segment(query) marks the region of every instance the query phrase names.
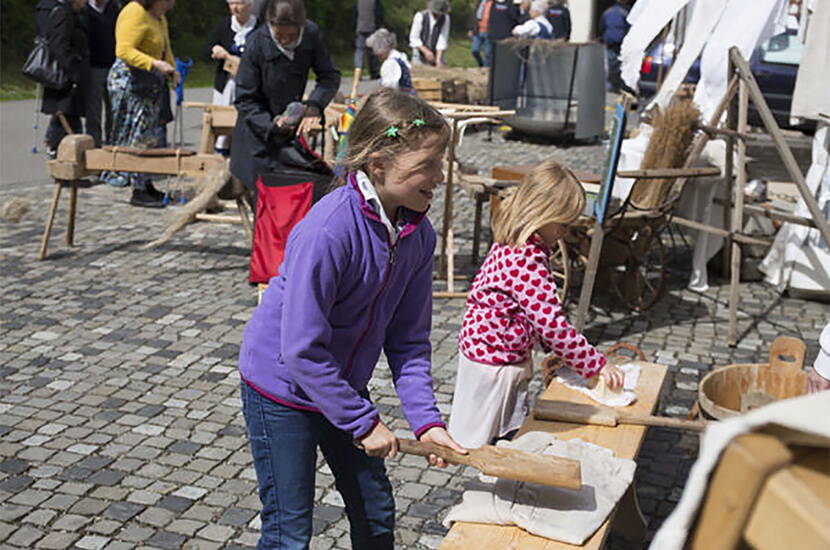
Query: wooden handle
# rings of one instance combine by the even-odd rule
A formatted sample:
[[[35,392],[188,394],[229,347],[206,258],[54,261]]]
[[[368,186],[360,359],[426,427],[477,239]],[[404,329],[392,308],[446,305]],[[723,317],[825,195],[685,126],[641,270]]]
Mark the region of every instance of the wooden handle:
[[[352,86],[349,98],[351,102],[354,101],[357,91],[359,83],[362,73],[362,68],[357,66],[354,70]]]
[[[607,426],[613,427],[620,423],[694,430],[699,431],[705,429],[705,422],[687,420],[648,415],[639,415],[617,410],[607,407],[553,400],[541,399],[536,402],[534,414],[537,419]]]
[[[451,464],[460,464],[472,466],[486,474],[503,478],[576,490],[581,489],[581,468],[578,460],[554,456],[531,453],[518,450],[486,445],[476,449],[470,449],[468,455],[462,455],[448,448],[431,443],[399,438],[399,448],[401,452],[428,457],[431,453]]]

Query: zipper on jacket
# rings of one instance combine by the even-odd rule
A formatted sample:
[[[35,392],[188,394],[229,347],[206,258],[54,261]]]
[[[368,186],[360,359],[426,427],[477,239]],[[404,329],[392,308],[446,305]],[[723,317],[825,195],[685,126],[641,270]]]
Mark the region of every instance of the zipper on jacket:
[[[349,356],[343,376],[346,381],[352,369],[354,358],[373,322],[375,308],[380,297],[387,285],[390,278],[392,269],[396,262],[397,256],[397,248],[400,238],[393,245],[387,234],[387,241],[390,245],[390,249],[386,272],[379,291],[375,296],[370,307],[369,318],[366,327],[358,339],[355,346]]]

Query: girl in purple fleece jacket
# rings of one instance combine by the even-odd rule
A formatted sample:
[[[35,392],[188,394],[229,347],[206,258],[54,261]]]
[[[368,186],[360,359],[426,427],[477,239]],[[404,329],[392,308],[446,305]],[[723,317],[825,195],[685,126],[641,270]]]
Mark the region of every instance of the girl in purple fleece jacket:
[[[311,539],[316,450],[319,446],[333,474],[350,520],[352,548],[378,550],[394,548],[394,499],[382,459],[395,457],[399,445],[368,396],[367,386],[382,350],[386,355],[404,415],[418,438],[465,452],[448,434],[438,411],[432,390],[430,345],[432,274],[435,234],[425,214],[438,184],[443,181],[442,156],[450,135],[444,119],[425,102],[405,93],[385,88],[368,97],[350,128],[350,147],[343,161],[346,171],[342,185],[320,200],[291,232],[279,276],[273,278],[245,330],[239,358],[243,407],[263,506],[261,536],[257,549],[307,549]],[[432,455],[430,464],[444,466],[443,461]]]

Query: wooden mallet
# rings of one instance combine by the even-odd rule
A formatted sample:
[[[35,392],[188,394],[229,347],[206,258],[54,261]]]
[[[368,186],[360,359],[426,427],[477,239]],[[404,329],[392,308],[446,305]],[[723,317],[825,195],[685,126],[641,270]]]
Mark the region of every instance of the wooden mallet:
[[[475,449],[470,449],[467,455],[460,454],[446,447],[431,443],[399,438],[399,448],[401,452],[427,457],[432,453],[448,463],[469,465],[488,475],[519,481],[529,482],[575,490],[581,489],[581,472],[580,461],[573,459],[532,453],[508,448],[485,445]]]

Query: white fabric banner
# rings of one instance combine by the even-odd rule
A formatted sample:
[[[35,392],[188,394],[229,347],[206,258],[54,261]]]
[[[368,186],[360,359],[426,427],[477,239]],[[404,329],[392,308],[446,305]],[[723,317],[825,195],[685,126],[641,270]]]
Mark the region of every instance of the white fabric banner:
[[[647,47],[658,34],[690,0],[639,0],[634,5],[627,18],[631,26],[622,43],[620,56],[621,60],[621,74],[624,81],[631,89],[636,90],[639,81],[641,64]]]

